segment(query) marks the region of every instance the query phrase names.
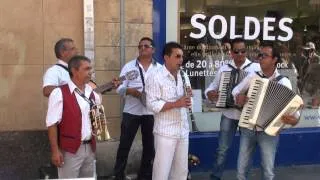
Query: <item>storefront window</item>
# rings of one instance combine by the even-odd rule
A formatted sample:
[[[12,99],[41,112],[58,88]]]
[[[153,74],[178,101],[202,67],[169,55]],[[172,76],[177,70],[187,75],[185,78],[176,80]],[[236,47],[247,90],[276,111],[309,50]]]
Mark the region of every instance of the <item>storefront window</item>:
[[[192,88],[201,90],[202,102],[202,111],[221,111],[213,105],[205,100],[204,90],[207,88],[214,78],[217,71],[221,66],[232,61],[230,53],[231,49],[231,40],[237,37],[245,38],[246,46],[247,58],[253,61],[257,61],[257,57],[261,43],[267,40],[272,41],[281,53],[281,61],[278,65],[279,72],[290,79],[294,90],[302,96],[305,104],[305,109],[318,109],[320,101],[320,5],[320,1],[309,0],[267,0],[263,1],[249,0],[180,0],[179,4],[180,26],[180,43],[183,45],[185,54],[184,63],[184,68],[191,80]]]

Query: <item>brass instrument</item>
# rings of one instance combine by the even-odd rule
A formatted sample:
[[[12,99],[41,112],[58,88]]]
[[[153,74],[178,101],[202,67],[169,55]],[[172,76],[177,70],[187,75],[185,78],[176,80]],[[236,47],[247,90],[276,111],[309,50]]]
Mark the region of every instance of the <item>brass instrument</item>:
[[[107,122],[103,105],[99,104],[100,105],[94,104],[96,105],[93,105],[90,111],[90,116],[92,127],[92,135],[96,137],[97,141],[107,141],[112,140],[107,127]]]
[[[196,156],[193,154],[188,154],[188,159],[189,165],[194,166],[196,166],[200,164],[200,159]]]
[[[196,124],[195,119],[193,114],[192,109],[191,107],[188,107],[189,112],[191,121],[192,128],[192,132],[199,132],[199,130]],[[188,94],[188,91],[187,90],[192,88],[186,84],[185,80],[184,71],[183,73],[182,69],[180,69],[180,74],[182,78],[184,88],[184,92],[185,96],[189,96],[189,97],[192,95]]]

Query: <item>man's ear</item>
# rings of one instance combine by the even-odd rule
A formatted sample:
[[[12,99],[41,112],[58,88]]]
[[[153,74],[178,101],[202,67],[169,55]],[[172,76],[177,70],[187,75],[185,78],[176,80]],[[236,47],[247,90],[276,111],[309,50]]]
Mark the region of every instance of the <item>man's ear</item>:
[[[73,75],[74,76],[76,72],[76,68],[71,68],[71,71]]]
[[[273,60],[276,67],[277,67],[277,64],[281,61],[277,58],[279,57],[274,57]]]
[[[166,63],[169,57],[168,55],[164,55],[164,60]]]

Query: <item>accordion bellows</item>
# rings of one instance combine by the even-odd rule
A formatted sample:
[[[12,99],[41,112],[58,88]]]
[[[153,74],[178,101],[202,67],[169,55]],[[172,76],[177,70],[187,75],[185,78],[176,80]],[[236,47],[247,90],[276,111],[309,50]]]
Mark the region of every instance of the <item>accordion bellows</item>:
[[[302,107],[303,103],[302,98],[293,91],[285,86],[278,83],[278,82],[270,80],[257,77],[252,80],[249,88],[248,95],[248,102],[245,104],[240,117],[239,126],[247,128],[253,127],[257,127],[263,129],[265,133],[272,136],[276,136],[285,125],[281,120],[282,116],[287,114],[292,115],[298,111]]]

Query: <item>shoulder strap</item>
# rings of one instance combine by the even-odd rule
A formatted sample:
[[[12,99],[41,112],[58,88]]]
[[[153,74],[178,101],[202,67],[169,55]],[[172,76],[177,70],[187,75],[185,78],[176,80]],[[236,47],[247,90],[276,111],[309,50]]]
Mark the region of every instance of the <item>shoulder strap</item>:
[[[227,64],[228,66],[234,70],[235,70],[237,69],[230,64]]]
[[[260,77],[263,78],[268,78],[266,76],[262,75],[257,71],[254,72]]]
[[[78,88],[75,88],[75,90],[83,99],[89,103],[90,107],[90,109],[94,106],[95,102],[94,101],[94,96],[91,95],[93,95],[93,91],[90,95],[90,99],[85,96]]]
[[[273,80],[279,82],[281,79],[285,77],[286,76],[280,75],[278,76]]]
[[[247,68],[252,64],[254,63],[252,62],[251,62],[242,68],[243,70]]]
[[[61,64],[54,64],[61,67],[67,71],[68,73],[68,68],[65,66]]]
[[[137,59],[136,64],[138,66],[139,70],[139,72],[141,79],[143,87],[143,91],[145,87],[145,85],[144,78],[142,69],[139,64]]]

